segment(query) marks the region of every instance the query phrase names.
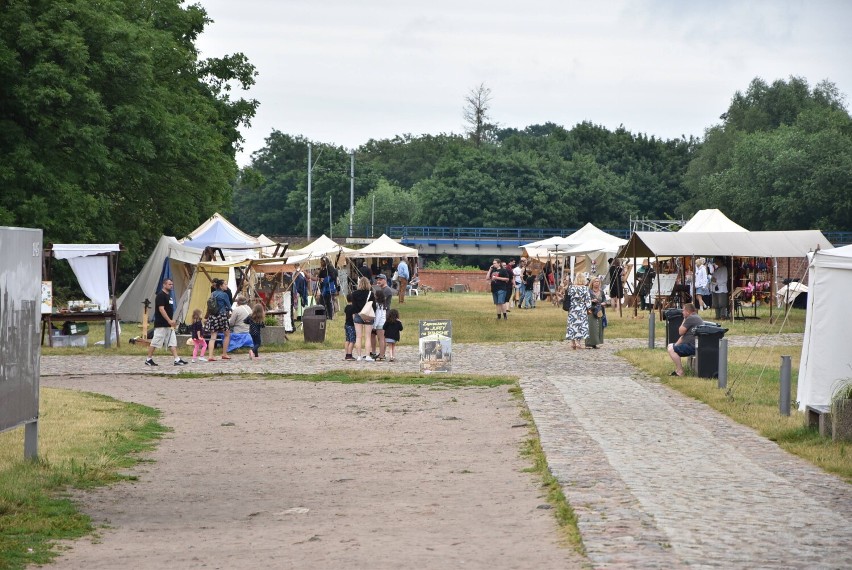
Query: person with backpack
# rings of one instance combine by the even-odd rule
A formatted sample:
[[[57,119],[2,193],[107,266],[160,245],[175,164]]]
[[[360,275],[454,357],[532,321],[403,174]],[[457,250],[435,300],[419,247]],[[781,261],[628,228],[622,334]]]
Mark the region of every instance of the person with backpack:
[[[228,295],[225,290],[227,286],[224,280],[216,278],[213,282],[211,289],[211,294],[207,302],[207,327],[211,335],[211,341],[210,356],[212,357],[214,353],[216,339],[219,332],[223,333],[222,356],[223,361],[232,359],[227,355],[230,339],[229,315],[231,308],[231,303]]]
[[[322,304],[325,307],[327,319],[332,320],[334,312],[334,298],[337,292],[337,271],[327,257],[323,256],[320,262],[321,266],[318,274],[318,278]]]

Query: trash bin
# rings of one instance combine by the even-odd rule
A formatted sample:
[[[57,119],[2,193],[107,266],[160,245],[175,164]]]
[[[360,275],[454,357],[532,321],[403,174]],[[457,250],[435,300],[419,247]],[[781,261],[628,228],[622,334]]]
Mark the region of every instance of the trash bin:
[[[696,362],[696,372],[699,377],[706,378],[713,378],[718,377],[719,361],[719,341],[729,329],[710,323],[705,323],[696,327],[695,334],[697,339]]]
[[[326,323],[327,320],[325,307],[322,305],[314,305],[304,309],[302,316],[302,324],[305,342],[316,342],[321,343],[325,341]]]
[[[682,324],[684,319],[682,310],[677,308],[671,308],[664,311],[664,317],[666,321],[666,336],[665,345],[668,346],[669,344],[677,342],[680,336],[679,332],[679,328]]]

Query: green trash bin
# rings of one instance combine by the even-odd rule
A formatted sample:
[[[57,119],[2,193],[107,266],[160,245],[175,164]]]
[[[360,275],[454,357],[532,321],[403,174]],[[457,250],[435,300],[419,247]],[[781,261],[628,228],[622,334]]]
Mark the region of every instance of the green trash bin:
[[[302,316],[302,325],[304,336],[304,341],[309,342],[322,343],[325,339],[326,325],[327,317],[324,305],[314,305],[304,309]]]

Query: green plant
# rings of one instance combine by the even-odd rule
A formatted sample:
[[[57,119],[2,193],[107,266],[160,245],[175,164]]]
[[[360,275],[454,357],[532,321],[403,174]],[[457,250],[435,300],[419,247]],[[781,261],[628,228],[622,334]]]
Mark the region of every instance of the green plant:
[[[852,399],[852,378],[847,378],[840,380],[832,395],[832,406],[841,400],[848,400]]]
[[[467,265],[458,265],[451,261],[448,256],[443,256],[436,261],[429,262],[427,269],[440,270],[453,270],[476,271],[482,271],[479,267]]]
[[[264,318],[264,322],[265,326],[278,326],[279,324],[275,316],[269,315]]]

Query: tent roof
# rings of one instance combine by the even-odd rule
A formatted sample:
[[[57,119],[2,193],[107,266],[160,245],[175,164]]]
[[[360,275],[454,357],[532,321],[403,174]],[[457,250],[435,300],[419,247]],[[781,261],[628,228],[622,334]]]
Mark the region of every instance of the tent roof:
[[[120,244],[53,244],[52,248],[53,256],[58,259],[65,259],[98,255],[120,251]]]
[[[699,210],[678,232],[742,232],[749,231],[728,218],[724,213],[717,209],[707,209],[703,210]]]
[[[229,247],[257,247],[261,245],[258,239],[243,232],[229,221],[218,213],[213,215],[181,241],[185,244],[200,249],[210,246]]]
[[[819,249],[832,249],[833,247],[819,230],[805,230],[798,231],[730,232],[635,232],[619,253],[619,257],[646,257],[702,255],[752,257],[804,257],[810,252]]]
[[[288,251],[290,257],[309,254],[322,255],[341,251],[345,254],[352,253],[352,249],[342,246],[323,234],[318,238],[303,248]]]
[[[575,244],[568,247],[563,250],[566,254],[575,255],[602,252],[610,252],[614,253],[627,243],[627,240],[613,236],[599,229],[591,223],[587,224],[564,239]]]
[[[417,249],[411,248],[403,245],[384,234],[363,248],[349,253],[347,257],[418,257],[419,253]]]
[[[852,269],[852,245],[845,246],[826,250],[821,250],[815,253],[810,264],[817,267],[825,267],[841,269]]]

